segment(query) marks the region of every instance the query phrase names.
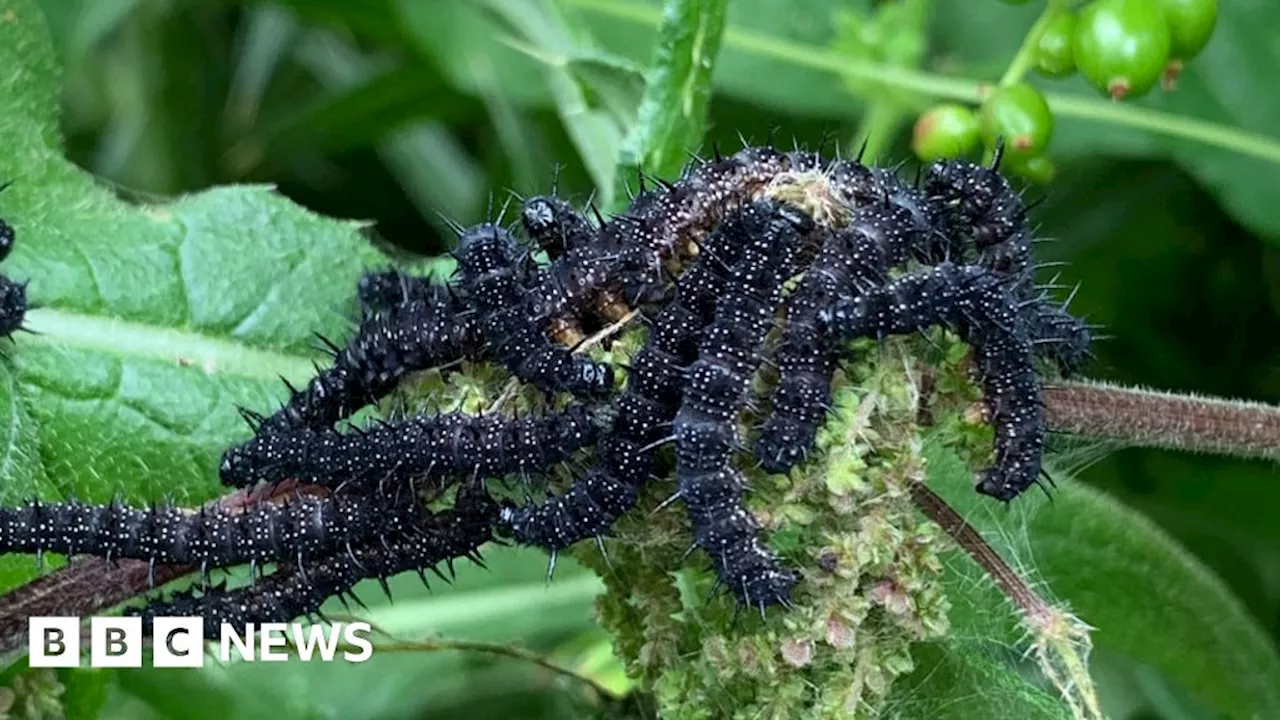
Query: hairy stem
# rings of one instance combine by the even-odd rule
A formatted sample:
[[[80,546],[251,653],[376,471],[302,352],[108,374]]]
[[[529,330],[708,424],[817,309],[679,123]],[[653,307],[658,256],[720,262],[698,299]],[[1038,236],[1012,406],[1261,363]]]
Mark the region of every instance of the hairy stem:
[[[1024,624],[1033,637],[1032,651],[1041,670],[1058,691],[1076,720],[1100,720],[1104,718],[1093,682],[1089,674],[1087,659],[1091,646],[1088,627],[1066,609],[1054,605],[1037,594],[1027,581],[1009,566],[972,525],[921,481],[911,485],[911,498],[916,507],[927,517],[942,528],[983,570],[1017,609]]]
[[[1095,381],[1053,383],[1045,387],[1046,423],[1051,430],[1096,438],[1119,440],[1130,445],[1280,460],[1280,407],[1254,402],[1169,393],[1141,388],[1123,387]]]
[[[925,516],[938,525],[981,567],[1019,611],[1028,616],[1044,617],[1050,614],[1050,605],[1038,595],[1022,577],[1016,573],[982,537],[979,532],[942,499],[921,481],[911,485],[911,497],[914,504]]]

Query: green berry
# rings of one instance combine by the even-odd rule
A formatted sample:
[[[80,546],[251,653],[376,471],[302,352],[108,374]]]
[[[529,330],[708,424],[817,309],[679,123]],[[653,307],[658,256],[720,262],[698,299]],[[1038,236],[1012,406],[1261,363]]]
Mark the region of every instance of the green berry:
[[[1077,24],[1077,16],[1068,10],[1057,13],[1051,18],[1039,37],[1033,53],[1034,63],[1038,71],[1048,76],[1059,77],[1070,75],[1076,68],[1073,49],[1074,36]]]
[[[912,148],[917,157],[925,162],[956,157],[967,154],[975,148],[979,137],[978,121],[970,110],[962,105],[947,103],[935,106],[921,115],[915,125],[912,138]]]
[[[1169,56],[1171,41],[1170,29],[1158,0],[1095,0],[1081,11],[1074,38],[1073,48],[1076,64],[1082,75],[1094,86],[1116,100],[1136,98],[1148,92],[1160,78]]]
[[[1157,0],[1163,11],[1171,33],[1170,56],[1176,60],[1185,61],[1193,59],[1207,44],[1216,24],[1218,5],[1217,0]]]
[[[1025,158],[1042,154],[1046,149],[1053,131],[1053,116],[1043,95],[1034,87],[1025,83],[995,88],[983,104],[979,114],[979,124],[984,143],[989,147],[994,147],[997,142],[1003,142],[1006,153],[1012,157]]]
[[[1056,175],[1056,166],[1046,155],[1037,155],[1026,160],[1013,168],[1018,175],[1034,183],[1041,185],[1049,184]]]

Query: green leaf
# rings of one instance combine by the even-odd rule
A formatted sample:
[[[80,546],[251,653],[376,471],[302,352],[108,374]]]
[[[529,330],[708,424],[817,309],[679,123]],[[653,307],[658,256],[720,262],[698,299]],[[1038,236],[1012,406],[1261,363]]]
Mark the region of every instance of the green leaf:
[[[985,535],[988,541],[1017,569],[1032,576],[1037,588],[1065,601],[1073,612],[1096,630],[1091,634],[1094,645],[1154,668],[1217,711],[1229,717],[1280,717],[1280,659],[1273,644],[1218,578],[1146,518],[1124,507],[1119,501],[1073,481],[1061,479],[1052,505],[1029,495],[1016,501],[1011,511],[972,491],[972,474],[953,452],[932,441],[926,448],[932,488]],[[980,581],[975,565],[952,562],[953,631],[962,637],[977,636],[1018,644],[1026,635],[1006,601],[989,582]]]
[[[388,0],[398,15],[399,24],[413,48],[436,65],[456,89],[480,97],[485,90],[472,70],[477,58],[486,58],[496,69],[495,75],[500,78],[502,92],[509,101],[519,105],[551,106],[552,100],[542,76],[542,69],[517,50],[504,42],[502,28],[484,12],[483,3],[419,2],[415,0]],[[519,3],[538,8],[542,3]]]
[[[229,124],[245,127],[251,126],[258,115],[263,101],[299,30],[299,25],[293,13],[277,5],[248,8],[241,36],[241,48],[228,92],[226,115]]]
[[[76,496],[101,501],[118,491],[137,502],[169,495],[185,503],[204,500],[220,492],[215,471],[222,448],[250,434],[235,412],[238,404],[269,412],[284,394],[278,373],[302,382],[312,374],[312,328],[337,339],[350,330],[352,288],[364,268],[380,260],[361,236],[359,223],[320,218],[261,186],[219,188],[167,203],[135,207],[120,200],[62,157],[57,125],[59,78],[43,18],[32,0],[5,0],[0,20],[0,177],[14,182],[0,197],[0,212],[17,229],[17,246],[1,270],[14,279],[28,281],[33,308],[26,324],[38,334],[20,334],[0,369],[0,406],[6,414],[4,481],[0,501],[9,504],[32,494],[47,498]],[[34,564],[8,559],[0,575],[4,588],[31,577]]]
[[[590,44],[577,36],[549,2],[420,3],[409,0],[398,0],[403,23],[420,52],[438,57],[439,63],[455,76],[457,84],[472,87],[479,94],[487,88],[473,70],[478,64],[493,65],[494,76],[504,78],[500,89],[507,97],[549,96],[566,130],[597,187],[597,196],[603,206],[612,202],[614,172],[623,130],[607,110],[592,107],[578,81],[564,68],[568,57],[578,54],[581,46]]]
[[[945,641],[922,643],[913,646],[912,655],[916,668],[911,674],[895,681],[889,702],[881,714],[885,717],[939,720],[981,718],[1016,718],[1028,720],[1070,718],[1070,713],[1062,701],[1018,673],[1007,659],[1007,651],[997,644],[983,641],[951,638]]]
[[[629,60],[604,53],[590,53],[571,56],[566,63],[566,68],[588,91],[588,99],[593,106],[602,108],[610,112],[623,128],[633,126],[645,91],[645,80],[642,71]]]
[[[675,176],[687,162],[687,153],[699,146],[705,130],[706,114],[711,91],[711,80],[725,25],[728,0],[666,0],[659,30],[660,39],[647,73],[645,91],[638,114],[637,122],[624,141],[620,163],[627,168],[641,168],[665,177]]]
[[[92,720],[98,717],[106,701],[113,674],[111,669],[91,669],[67,668],[59,671],[59,678],[66,690],[61,698],[67,720]]]
[[[387,638],[374,636],[375,654],[361,664],[330,662],[237,663],[224,668],[210,661],[200,670],[120,670],[122,689],[174,720],[196,717],[247,720],[269,716],[281,720],[323,717],[364,718],[440,716],[445,709],[476,702],[476,688],[483,688],[488,701],[526,696],[545,687],[549,675],[528,663],[487,654],[452,650],[379,652],[376,647]],[[402,642],[438,638],[506,643],[547,655],[570,638],[591,630],[591,603],[602,588],[599,579],[571,561],[558,563],[555,583],[546,585],[544,553],[524,547],[487,555],[488,572],[470,563],[459,563],[457,579],[452,586],[433,582],[434,592],[427,591],[412,573],[390,580],[394,604],[387,601],[374,580],[355,588],[372,611],[358,614]],[[348,612],[335,598],[322,610],[335,620]],[[514,714],[523,717],[565,717],[564,712],[539,714],[517,709]],[[564,683],[564,691],[581,691],[583,687]],[[563,666],[566,660],[552,657]]]
[[[443,124],[432,120],[421,120],[391,131],[378,142],[377,151],[383,162],[425,219],[447,233],[448,225],[441,216],[452,218],[477,218],[485,193],[485,179],[479,166],[459,139]],[[367,83],[378,71],[380,63],[339,38],[325,35],[308,37],[300,46],[299,57],[322,83],[340,91]]]
[[[446,85],[434,68],[424,63],[412,63],[379,74],[361,83],[343,89],[264,124],[245,143],[257,154],[266,153],[273,157],[283,157],[306,152],[336,153],[371,144],[395,129],[423,116],[429,116],[443,122],[457,123],[475,115],[479,107],[472,98],[458,94]]]
[[[817,49],[826,47],[834,37],[834,12],[848,5],[847,0],[814,0],[805,3],[804,12],[795,12],[795,4],[773,0],[736,0],[729,4],[727,25],[714,77],[715,87],[721,94],[790,114],[834,119],[847,118],[862,104],[845,92],[842,79],[835,73],[798,64],[782,62],[758,51],[751,38],[762,36]],[[610,52],[622,54],[638,62],[648,62],[655,42],[659,41],[657,30],[662,14],[657,2],[638,0],[562,0],[580,12],[596,37]]]

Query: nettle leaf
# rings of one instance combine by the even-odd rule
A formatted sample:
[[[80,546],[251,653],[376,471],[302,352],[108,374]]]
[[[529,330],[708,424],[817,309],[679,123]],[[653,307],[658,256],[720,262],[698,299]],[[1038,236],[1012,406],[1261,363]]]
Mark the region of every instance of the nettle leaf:
[[[892,697],[881,716],[901,718],[927,718],[934,720],[981,718],[1019,718],[1027,720],[1052,720],[1071,718],[1071,713],[1061,700],[1020,673],[1008,662],[1006,650],[996,644],[976,639],[949,638],[942,641],[917,644],[911,653],[917,669],[894,684]]]
[[[658,44],[647,74],[645,93],[641,101],[637,122],[623,143],[621,161],[628,168],[642,167],[663,177],[677,175],[687,163],[687,152],[699,145],[705,130],[707,107],[711,92],[711,79],[724,30],[728,0],[703,2],[687,0],[668,0],[664,5]]]
[[[377,649],[367,662],[331,662],[234,663],[220,668],[154,670],[149,668],[119,670],[121,692],[137,697],[162,717],[183,720],[190,718],[304,720],[322,717],[363,718],[450,716],[448,709],[476,703],[476,688],[485,687],[485,700],[494,702],[541,693],[544,700],[584,690],[569,682],[558,691],[547,692],[547,671],[528,662],[479,653],[429,647],[432,640],[508,643],[519,637],[519,647],[537,653],[562,666],[570,665],[563,645],[591,628],[591,604],[601,589],[601,580],[569,559],[556,569],[556,581],[548,586],[545,580],[545,556],[539,549],[515,548],[486,555],[490,569],[459,562],[455,586],[428,591],[411,572],[388,580],[394,602],[388,601],[374,580],[357,587],[356,592],[371,608],[363,617],[380,630],[372,639]],[[527,706],[502,713],[477,712],[465,716],[567,717],[565,713],[538,712]],[[340,619],[347,610],[333,598],[323,609],[327,616]]]
[[[1123,506],[1119,501],[1073,480],[1059,479],[1053,503],[1027,495],[1006,508],[972,492],[972,474],[954,452],[933,441],[926,447],[931,487],[982,533],[1009,563],[1031,579],[1042,594],[1059,598],[1093,630],[1091,638],[1095,647],[1154,669],[1211,708],[1227,717],[1280,717],[1280,657],[1264,631],[1217,577],[1147,518]],[[1025,646],[1028,635],[1006,600],[970,561],[958,559],[948,566],[954,637],[976,637],[1004,643],[1011,648]]]
[[[0,215],[17,229],[17,245],[0,272],[28,283],[33,305],[26,325],[37,334],[20,334],[0,365],[0,407],[7,416],[0,434],[4,455],[0,502],[10,504],[33,495],[51,499],[72,496],[102,501],[117,493],[138,502],[169,496],[180,502],[200,502],[221,493],[215,472],[222,448],[249,435],[235,405],[271,411],[285,394],[278,376],[304,382],[313,372],[313,329],[341,340],[351,327],[353,287],[364,267],[379,264],[379,256],[361,235],[361,223],[320,218],[263,186],[224,187],[161,203],[130,205],[62,157],[57,118],[60,81],[44,20],[33,0],[6,0],[0,18],[0,178],[14,182],[0,197]],[[10,588],[34,575],[32,562],[8,558],[0,568],[0,585]]]
[[[636,115],[645,91],[645,79],[642,70],[627,59],[601,52],[584,52],[566,59],[565,67],[583,86],[593,104],[609,111],[622,127],[629,127],[635,123]]]

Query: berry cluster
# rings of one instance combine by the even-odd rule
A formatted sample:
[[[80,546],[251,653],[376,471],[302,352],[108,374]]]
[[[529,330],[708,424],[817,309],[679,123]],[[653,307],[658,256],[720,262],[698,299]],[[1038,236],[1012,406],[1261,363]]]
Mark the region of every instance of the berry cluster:
[[[255,436],[225,452],[219,471],[226,485],[292,482],[301,494],[282,504],[263,503],[238,513],[36,503],[0,512],[0,552],[81,553],[209,569],[251,563],[256,582],[234,590],[208,586],[132,610],[146,619],[172,613],[204,615],[214,637],[223,623],[282,621],[317,612],[325,598],[349,596],[355,582],[474,557],[494,533],[555,553],[583,539],[599,539],[635,505],[644,486],[674,465],[675,495],[687,509],[694,545],[709,556],[721,584],[746,606],[786,605],[799,574],[774,553],[745,500],[747,485],[736,455],[744,449],[768,472],[785,473],[805,461],[829,409],[832,380],[852,338],[881,338],[947,326],[968,343],[996,435],[993,464],[978,478],[977,491],[1007,502],[1039,480],[1044,432],[1036,358],[1070,374],[1088,357],[1089,330],[1035,285],[1031,234],[1021,197],[994,168],[959,161],[935,162],[915,186],[889,170],[803,152],[753,147],[692,165],[677,181],[643,189],[623,215],[592,221],[556,197],[531,198],[520,213],[528,245],[496,222],[459,229],[457,278],[443,285],[391,271],[367,275],[357,288],[363,314],[358,330],[344,346],[331,345],[334,361],[269,417],[244,409]],[[545,397],[545,410],[529,415],[434,413],[341,430],[340,421],[389,395],[407,375],[431,368],[456,373],[464,361],[492,363]],[[647,338],[625,368],[572,351],[586,328],[629,316],[644,317]],[[590,467],[562,494],[519,504],[493,496],[491,482],[538,477],[590,453]],[[746,429],[762,364],[776,368],[778,379],[759,430]],[[452,507],[431,512],[432,501],[451,492]]]
[[[1172,91],[1186,63],[1199,55],[1209,41],[1217,21],[1218,0],[1091,0],[1074,9],[1065,3],[1050,2],[1024,42],[1025,60],[1042,76],[1064,79],[1078,72],[1090,84],[1115,101],[1135,100],[1146,95],[1159,83],[1165,91]],[[1053,133],[1055,119],[1043,94],[1034,85],[1021,81],[1021,73],[1013,73],[988,90],[976,113],[963,105],[950,102],[937,105],[922,113],[915,124],[912,147],[917,157],[926,162],[966,156],[982,145],[990,150],[1003,141],[1010,169],[1035,182],[1048,182],[1055,170],[1046,152]],[[1024,4],[1028,0],[1004,0],[1013,4]]]

